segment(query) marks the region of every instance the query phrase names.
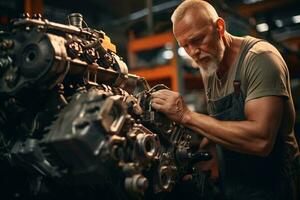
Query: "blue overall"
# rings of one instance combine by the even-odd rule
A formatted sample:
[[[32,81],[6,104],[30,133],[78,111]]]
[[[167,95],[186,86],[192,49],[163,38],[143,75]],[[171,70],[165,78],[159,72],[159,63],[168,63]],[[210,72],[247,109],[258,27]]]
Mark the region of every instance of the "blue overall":
[[[287,164],[283,162],[284,153],[283,138],[278,134],[272,153],[266,157],[262,157],[234,152],[217,145],[218,165],[219,165],[221,188],[224,198],[230,200],[285,200],[296,199],[293,196],[293,183],[290,182],[289,173],[292,173],[289,166],[283,167],[287,169],[282,170],[282,166]],[[245,56],[251,47],[260,40],[252,38],[242,51],[240,57],[239,62],[237,66],[234,84],[234,92],[226,96],[216,100],[211,100],[210,81],[208,80],[207,96],[208,100],[208,111],[211,116],[217,119],[222,120],[238,121],[245,120],[244,107],[245,101],[245,97],[240,88],[241,84],[240,77],[240,69]],[[283,173],[284,171],[288,173]]]

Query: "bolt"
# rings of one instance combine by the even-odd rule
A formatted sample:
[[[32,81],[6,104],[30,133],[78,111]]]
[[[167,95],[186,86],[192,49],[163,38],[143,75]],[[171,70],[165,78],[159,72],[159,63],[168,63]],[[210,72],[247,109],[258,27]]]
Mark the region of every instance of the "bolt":
[[[33,19],[42,19],[42,16],[39,12],[38,14],[34,14],[33,17]]]
[[[143,191],[148,188],[148,184],[149,184],[147,179],[144,177],[139,177],[137,181],[137,187]]]
[[[5,76],[5,81],[7,82],[11,82],[13,78],[14,77],[10,74],[9,74]]]
[[[30,14],[28,13],[24,13],[20,16],[23,18],[30,18]]]

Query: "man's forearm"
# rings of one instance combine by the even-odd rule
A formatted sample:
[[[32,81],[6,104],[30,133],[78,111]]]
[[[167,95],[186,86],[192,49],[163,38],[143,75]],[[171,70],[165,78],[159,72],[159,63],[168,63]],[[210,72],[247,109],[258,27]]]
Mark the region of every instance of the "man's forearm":
[[[279,96],[268,96],[250,100],[245,103],[244,112],[245,118],[248,120],[240,121],[220,121],[206,115],[196,113],[189,110],[179,94],[175,92],[167,90],[159,90],[159,91],[152,93],[152,107],[158,111],[162,112],[168,116],[173,121],[180,123],[196,131],[210,140],[227,148],[239,152],[264,156],[268,155],[272,150],[279,128],[281,124],[281,120],[283,113],[283,107],[285,99]]]
[[[183,122],[183,125],[192,129],[198,133],[208,138],[212,141],[234,151],[256,155],[265,156],[269,154],[273,144],[272,137],[268,138],[268,134],[264,134],[260,133],[260,129],[256,121],[222,121],[218,120],[206,115],[193,112],[190,112],[185,115]]]

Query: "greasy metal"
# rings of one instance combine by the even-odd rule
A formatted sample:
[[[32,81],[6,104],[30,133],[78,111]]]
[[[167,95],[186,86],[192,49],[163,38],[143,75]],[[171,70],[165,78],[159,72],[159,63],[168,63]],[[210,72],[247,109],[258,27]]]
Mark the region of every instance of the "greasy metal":
[[[174,186],[192,167],[190,163],[208,159],[200,155],[191,145],[191,138],[194,133],[175,123],[151,107],[151,94],[155,91],[168,88],[162,84],[151,88],[144,78],[129,73],[126,63],[117,55],[115,46],[104,32],[88,28],[82,28],[83,17],[77,13],[70,17],[71,25],[59,24],[37,16],[33,20],[28,16],[13,21],[12,28],[6,36],[0,34],[0,143],[4,148],[0,148],[0,166],[3,159],[12,165],[11,170],[18,168],[31,175],[33,180],[38,179],[49,193],[55,193],[54,185],[48,184],[47,180],[54,180],[59,183],[70,177],[69,185],[76,185],[99,187],[101,184],[104,188],[117,187],[119,199],[146,198],[145,193],[149,194],[154,199],[156,194],[172,191]],[[44,195],[40,187],[33,185],[28,195],[35,199],[34,195]]]

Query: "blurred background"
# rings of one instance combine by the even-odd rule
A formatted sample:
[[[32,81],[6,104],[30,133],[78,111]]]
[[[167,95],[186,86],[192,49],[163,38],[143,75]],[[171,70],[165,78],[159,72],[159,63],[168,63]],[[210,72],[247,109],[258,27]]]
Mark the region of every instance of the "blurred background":
[[[152,85],[162,83],[181,93],[192,110],[205,113],[205,101],[202,81],[199,72],[190,66],[193,65],[183,49],[179,48],[173,37],[170,16],[181,0],[66,0],[57,1],[45,0],[0,0],[0,30],[8,29],[10,20],[17,17],[26,12],[30,14],[41,13],[43,17],[51,21],[67,24],[67,15],[74,12],[82,13],[86,24],[91,28],[103,30],[117,47],[117,54],[125,60],[131,73],[144,77]],[[226,21],[228,31],[237,36],[250,35],[265,39],[273,44],[280,50],[288,65],[290,73],[292,89],[297,116],[295,127],[298,139],[300,134],[300,0],[214,0],[209,1]]]

